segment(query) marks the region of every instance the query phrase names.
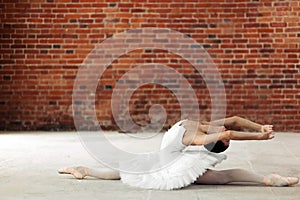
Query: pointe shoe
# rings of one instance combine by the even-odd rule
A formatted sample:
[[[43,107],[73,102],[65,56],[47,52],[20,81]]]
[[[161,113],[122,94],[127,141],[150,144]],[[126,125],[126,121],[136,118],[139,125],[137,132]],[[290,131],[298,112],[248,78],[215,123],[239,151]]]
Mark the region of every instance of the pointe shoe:
[[[72,174],[72,173],[74,169],[75,168],[61,168],[63,169],[58,169],[58,173],[61,174]]]
[[[88,168],[84,167],[75,167],[77,168],[72,168],[60,169],[59,168],[58,173],[63,174],[71,174],[77,179],[82,179],[87,176],[88,176]]]
[[[283,177],[279,175],[275,174],[271,174],[267,176],[266,176],[263,181],[265,185],[270,186],[280,187],[287,186],[291,186],[299,183],[299,179],[295,177]]]

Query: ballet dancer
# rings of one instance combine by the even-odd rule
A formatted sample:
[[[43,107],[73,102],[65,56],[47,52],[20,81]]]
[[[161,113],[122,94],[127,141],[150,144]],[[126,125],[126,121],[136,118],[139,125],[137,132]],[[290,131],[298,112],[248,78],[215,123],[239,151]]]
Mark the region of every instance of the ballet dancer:
[[[169,129],[164,135],[162,140],[161,149],[170,147],[171,152],[178,152],[181,156],[170,165],[157,171],[141,174],[132,174],[105,168],[94,169],[86,167],[71,167],[58,170],[59,174],[71,174],[78,179],[82,179],[88,176],[101,179],[114,180],[119,180],[131,186],[149,189],[169,190],[182,188],[192,184],[216,184],[243,183],[254,183],[266,186],[291,186],[297,184],[299,180],[297,177],[286,177],[275,174],[263,175],[242,169],[215,170],[210,168],[226,159],[226,155],[219,153],[226,150],[230,144],[230,140],[269,140],[274,138],[273,125],[262,125],[240,117],[236,116],[210,122],[200,122],[189,120],[183,120],[178,122]],[[197,147],[196,152],[188,149],[190,147]]]

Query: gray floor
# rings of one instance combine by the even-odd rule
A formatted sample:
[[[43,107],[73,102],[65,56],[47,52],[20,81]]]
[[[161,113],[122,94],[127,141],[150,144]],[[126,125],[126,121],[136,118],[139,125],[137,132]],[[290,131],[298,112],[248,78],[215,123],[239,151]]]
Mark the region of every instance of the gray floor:
[[[127,186],[118,181],[99,180],[93,179],[77,180],[68,175],[60,175],[55,171],[59,168],[67,166],[86,165],[92,167],[101,167],[99,163],[90,156],[81,144],[78,135],[74,132],[28,132],[8,133],[2,132],[0,135],[0,200],[39,199],[62,199],[66,200],[70,199],[75,200],[80,199],[91,200],[98,199],[102,200],[121,199],[158,199],[171,200],[183,199],[214,200],[218,199],[227,200],[241,199],[245,200],[250,199],[294,200],[300,198],[300,186],[278,188],[249,185],[228,185],[224,186],[202,185],[193,185],[180,190],[170,191],[143,190]],[[300,177],[300,134],[290,133],[277,133],[276,139],[269,141],[232,142],[231,147],[227,151],[228,159],[216,167],[219,169],[225,169],[235,167],[240,167],[262,173],[266,173],[275,172],[284,175],[291,175]],[[139,151],[143,150],[145,152],[157,149],[160,143],[161,135],[157,135],[151,139],[133,144],[129,137],[116,133],[111,132],[105,133],[113,143],[121,148],[128,148],[134,151]]]

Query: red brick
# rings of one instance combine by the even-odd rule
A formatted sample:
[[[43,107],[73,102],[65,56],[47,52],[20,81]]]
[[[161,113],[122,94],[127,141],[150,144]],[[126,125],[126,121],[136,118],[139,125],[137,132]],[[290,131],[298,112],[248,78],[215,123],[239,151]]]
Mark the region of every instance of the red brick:
[[[43,116],[51,115],[47,108],[50,101],[56,102],[50,109],[65,110],[65,106],[70,106],[73,85],[78,69],[89,52],[108,37],[127,29],[137,27],[162,27],[171,28],[189,35],[205,48],[219,68],[227,89],[228,115],[242,115],[251,119],[259,119],[263,121],[273,118],[277,120],[281,130],[295,131],[300,129],[293,123],[291,116],[298,119],[300,114],[297,107],[288,107],[286,114],[282,111],[283,105],[299,103],[284,101],[289,99],[294,100],[299,98],[297,91],[300,77],[295,70],[299,65],[300,53],[297,46],[299,37],[298,19],[300,11],[298,2],[281,2],[261,1],[255,2],[231,0],[230,1],[218,0],[203,2],[192,0],[183,3],[176,0],[167,0],[163,3],[148,1],[117,2],[115,7],[109,7],[110,3],[97,3],[93,0],[80,1],[80,3],[73,3],[68,0],[50,3],[43,3],[46,1],[35,0],[36,4],[31,5],[26,2],[15,7],[9,7],[0,14],[3,32],[0,47],[0,71],[1,93],[10,97],[7,105],[15,105],[20,93],[25,95],[25,100],[35,102],[31,107],[21,103],[23,109],[8,119],[0,112],[0,123],[9,124],[10,119],[17,118],[23,121],[26,129],[42,126],[44,122],[38,120],[42,114],[36,114],[31,110],[45,110]],[[204,91],[205,84],[185,60],[165,51],[155,49],[146,53],[144,50],[134,52],[115,60],[100,82],[113,86],[116,80],[133,67],[145,63],[158,63],[167,65],[185,76],[196,91],[202,104],[203,113],[210,114],[210,100]],[[139,103],[132,110],[134,120],[141,124],[147,124],[147,120],[149,105],[154,102],[165,104],[168,113],[179,113],[170,115],[169,125],[180,116],[180,108],[175,97],[169,96],[169,92],[159,87],[141,87],[132,98]],[[110,110],[111,90],[99,90],[101,106],[96,107],[101,116],[106,128],[116,127]],[[268,101],[256,99],[256,95],[268,95]],[[61,119],[61,124],[72,125],[68,120]],[[274,115],[266,115],[266,110],[273,110]],[[252,98],[253,102],[247,106],[243,104]],[[152,78],[151,74],[147,74],[143,77]],[[72,54],[67,54],[67,50],[73,50]],[[162,73],[162,69],[152,71]],[[256,110],[256,105],[260,105],[260,110]],[[81,83],[91,83],[87,80]],[[286,122],[290,126],[283,126]],[[27,7],[26,12],[21,12]],[[147,102],[144,107],[145,98]],[[11,106],[8,109],[15,109]],[[216,7],[216,3],[221,5]]]

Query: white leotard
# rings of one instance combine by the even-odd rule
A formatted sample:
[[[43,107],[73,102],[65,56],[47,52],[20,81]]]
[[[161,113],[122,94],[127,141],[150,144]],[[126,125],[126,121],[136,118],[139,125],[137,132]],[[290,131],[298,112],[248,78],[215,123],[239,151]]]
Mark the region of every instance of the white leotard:
[[[120,172],[122,182],[132,186],[148,189],[154,189],[167,190],[178,189],[189,185],[194,182],[198,177],[203,175],[207,170],[212,167],[226,159],[226,155],[209,152],[204,146],[187,146],[182,143],[183,136],[186,130],[182,124],[183,120],[178,122],[167,131],[163,137],[160,150],[164,152],[160,157],[161,168],[157,168],[155,171],[136,174],[132,173]],[[152,165],[157,167],[157,162]]]

